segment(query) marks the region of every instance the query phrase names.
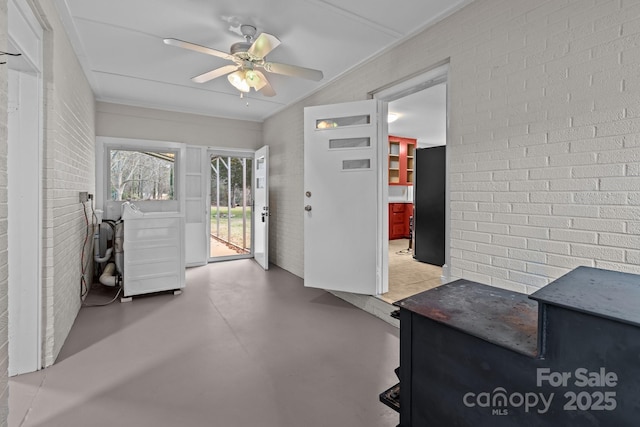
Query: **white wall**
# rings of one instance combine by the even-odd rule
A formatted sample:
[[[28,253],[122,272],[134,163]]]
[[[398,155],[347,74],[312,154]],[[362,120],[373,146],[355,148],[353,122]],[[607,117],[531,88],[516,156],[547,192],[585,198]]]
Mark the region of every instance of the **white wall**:
[[[8,197],[7,176],[7,154],[8,150],[7,129],[7,91],[8,87],[7,74],[7,66],[0,66],[0,427],[7,426],[8,406],[8,309],[7,303],[8,287],[8,256],[7,249],[8,241],[7,228],[8,224],[7,217],[8,210],[7,201]],[[0,0],[0,50],[6,51],[7,45],[7,0]]]
[[[303,192],[303,106],[334,102],[336,101],[317,102],[312,104],[309,99],[292,106],[264,121],[264,143],[270,147],[269,179],[269,198],[271,216],[269,226],[269,258],[271,262],[303,278],[304,253],[303,248]]]
[[[43,350],[44,366],[51,365],[55,360],[72,326],[80,307],[80,253],[85,237],[86,225],[82,206],[79,202],[79,191],[86,191],[95,194],[95,120],[95,102],[92,92],[59,19],[52,1],[39,1],[41,18],[49,25],[45,32],[44,49],[45,113],[44,148],[44,211],[43,216],[44,236],[43,301],[44,305]],[[91,283],[91,263],[89,263],[87,282]]]
[[[45,128],[44,143],[45,169],[43,175],[44,207],[43,322],[43,363],[48,366],[54,361],[80,308],[79,289],[80,276],[79,255],[84,235],[84,219],[78,199],[78,191],[94,192],[93,169],[94,102],[92,94],[50,2],[42,2],[42,9],[37,14],[51,26],[45,36]],[[0,426],[7,426],[8,383],[7,372],[8,365],[7,324],[7,171],[7,66],[0,66],[0,296],[0,389]],[[0,0],[0,50],[6,50],[7,34],[7,0]]]
[[[199,115],[136,107],[102,102],[98,102],[96,108],[96,135],[100,136],[167,141],[180,142],[192,145],[255,149],[261,147],[262,137],[262,123],[258,122],[209,117]]]
[[[640,106],[638,97],[640,56],[640,2],[616,0],[476,0],[467,7],[304,100],[265,120],[263,141],[271,146],[272,202],[271,261],[298,275],[303,276],[302,108],[306,106],[365,99],[368,93],[449,59],[450,126],[449,133],[452,234],[451,275],[529,293],[579,265],[584,265],[640,273]]]

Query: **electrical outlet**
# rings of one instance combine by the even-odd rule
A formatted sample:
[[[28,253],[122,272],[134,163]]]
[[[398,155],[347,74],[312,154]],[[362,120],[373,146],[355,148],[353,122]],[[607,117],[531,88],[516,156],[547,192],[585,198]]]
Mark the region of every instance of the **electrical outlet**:
[[[79,192],[79,201],[80,203],[84,203],[88,201],[89,197],[88,196],[88,192]]]
[[[93,196],[94,198],[93,194],[89,193],[88,196],[88,200],[93,200]]]

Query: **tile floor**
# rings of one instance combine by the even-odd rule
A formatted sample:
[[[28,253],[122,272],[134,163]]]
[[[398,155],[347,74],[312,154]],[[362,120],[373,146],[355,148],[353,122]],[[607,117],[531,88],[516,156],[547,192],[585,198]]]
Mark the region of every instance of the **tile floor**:
[[[129,303],[115,303],[106,307],[82,308],[55,364],[43,371],[10,378],[10,404],[9,427],[152,426],[219,427],[396,427],[399,415],[378,401],[378,394],[397,382],[393,369],[398,366],[399,348],[398,329],[322,290],[304,288],[301,279],[275,267],[265,272],[251,260],[237,260],[187,270],[187,286],[182,295],[165,294],[135,298]],[[105,300],[114,290],[98,288],[88,296],[94,301]]]
[[[408,250],[409,243],[409,239],[397,239],[389,241],[389,292],[378,296],[385,301],[391,303],[407,297],[441,285],[442,267],[428,264],[418,261],[414,259],[410,250]]]

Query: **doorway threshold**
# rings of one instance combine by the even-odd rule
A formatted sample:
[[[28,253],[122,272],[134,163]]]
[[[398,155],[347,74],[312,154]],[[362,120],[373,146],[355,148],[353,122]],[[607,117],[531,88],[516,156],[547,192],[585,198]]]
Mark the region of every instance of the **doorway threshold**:
[[[358,294],[336,291],[327,291],[339,298],[377,317],[394,326],[399,328],[399,320],[390,316],[391,312],[397,310],[397,307],[375,296]]]

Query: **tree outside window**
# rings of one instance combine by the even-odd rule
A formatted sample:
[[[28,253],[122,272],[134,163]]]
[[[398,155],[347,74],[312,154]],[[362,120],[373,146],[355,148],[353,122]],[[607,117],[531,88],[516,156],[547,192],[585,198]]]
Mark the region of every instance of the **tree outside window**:
[[[175,178],[175,164],[176,152],[135,151],[111,149],[109,155],[110,165],[110,191],[111,199],[115,201],[168,200],[175,200],[174,184]]]

